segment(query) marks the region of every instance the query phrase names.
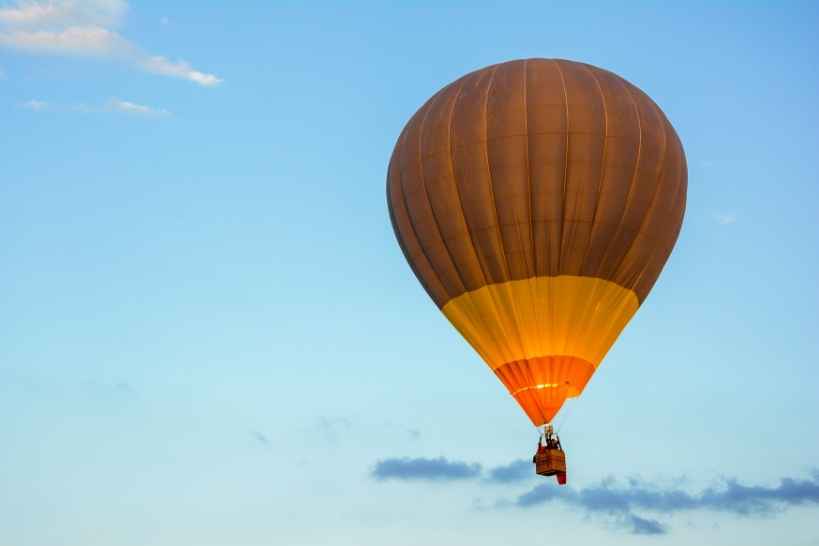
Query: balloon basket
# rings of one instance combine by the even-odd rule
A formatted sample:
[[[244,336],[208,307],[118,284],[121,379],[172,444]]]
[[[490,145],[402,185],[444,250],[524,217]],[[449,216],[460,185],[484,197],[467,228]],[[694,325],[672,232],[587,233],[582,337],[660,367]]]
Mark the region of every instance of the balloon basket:
[[[555,476],[559,485],[565,485],[567,469],[566,464],[566,457],[558,437],[555,433],[551,424],[547,424],[544,429],[544,433],[540,436],[537,446],[537,450],[533,458],[533,462],[535,465],[536,474],[544,476]]]
[[[535,461],[536,473],[543,476],[552,476],[561,473],[565,475],[566,471],[566,463],[565,454],[562,450],[556,449],[550,449],[546,448],[538,452],[535,457]]]

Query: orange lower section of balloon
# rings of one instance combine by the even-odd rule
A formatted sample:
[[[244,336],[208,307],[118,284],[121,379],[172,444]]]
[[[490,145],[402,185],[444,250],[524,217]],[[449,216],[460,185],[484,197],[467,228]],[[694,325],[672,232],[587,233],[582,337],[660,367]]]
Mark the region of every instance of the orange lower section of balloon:
[[[571,356],[556,355],[519,360],[507,363],[493,370],[528,416],[536,427],[551,422],[567,398],[577,396],[582,392],[595,370],[594,366],[585,360]]]

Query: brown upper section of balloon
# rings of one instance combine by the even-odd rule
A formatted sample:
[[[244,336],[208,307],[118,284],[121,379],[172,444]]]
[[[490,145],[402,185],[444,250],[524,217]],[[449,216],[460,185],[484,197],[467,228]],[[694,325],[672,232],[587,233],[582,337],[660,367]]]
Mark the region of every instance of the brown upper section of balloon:
[[[440,308],[454,297],[488,284],[540,276],[575,275],[602,278],[634,291],[642,302],[654,284],[679,234],[685,206],[687,174],[684,152],[676,132],[657,105],[639,89],[613,73],[585,64],[563,60],[531,59],[498,64],[470,73],[439,91],[418,110],[401,133],[390,161],[387,185],[389,209],[396,236],[416,276]]]

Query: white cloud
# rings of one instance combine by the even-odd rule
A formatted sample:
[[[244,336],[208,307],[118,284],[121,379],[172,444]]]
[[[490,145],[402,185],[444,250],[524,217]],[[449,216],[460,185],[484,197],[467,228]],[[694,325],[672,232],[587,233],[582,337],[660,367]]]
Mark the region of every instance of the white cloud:
[[[215,75],[201,72],[194,69],[186,62],[181,60],[174,62],[160,56],[155,56],[144,59],[140,61],[141,66],[146,70],[150,72],[189,80],[203,86],[215,86],[223,81]]]
[[[34,111],[42,111],[48,108],[49,104],[47,102],[35,99],[32,99],[22,104],[23,108],[25,108]]]
[[[67,6],[62,6],[52,3],[19,2],[16,6],[10,7],[0,8],[0,22],[13,25],[21,25],[40,24],[49,22],[54,19],[59,19],[65,14]]]
[[[18,27],[31,26],[44,27],[55,26],[90,25],[115,26],[119,24],[127,11],[127,2],[123,0],[19,0],[16,4],[10,7],[0,8],[0,23]]]
[[[194,69],[187,61],[171,61],[164,57],[149,55],[116,31],[127,11],[127,3],[123,0],[18,0],[16,4],[0,9],[0,45],[32,54],[51,55],[93,56],[111,58],[126,62],[151,73],[188,80],[201,86],[214,86],[222,81],[218,76]]]
[[[70,27],[58,31],[38,30],[20,30],[0,33],[0,45],[11,47],[33,53],[67,55],[112,56],[128,50],[129,44],[119,35],[103,27]]]
[[[737,219],[736,215],[732,213],[719,212],[713,214],[713,217],[716,222],[721,225],[728,225],[736,223]]]
[[[107,105],[106,109],[130,114],[148,116],[165,116],[170,115],[169,111],[119,99],[111,99]]]
[[[148,117],[164,117],[172,115],[171,111],[117,98],[113,98],[104,103],[90,104],[89,103],[70,105],[49,103],[41,100],[33,99],[21,104],[21,107],[36,112],[48,111],[55,112],[71,112],[87,114],[112,113],[122,113],[132,115]]]

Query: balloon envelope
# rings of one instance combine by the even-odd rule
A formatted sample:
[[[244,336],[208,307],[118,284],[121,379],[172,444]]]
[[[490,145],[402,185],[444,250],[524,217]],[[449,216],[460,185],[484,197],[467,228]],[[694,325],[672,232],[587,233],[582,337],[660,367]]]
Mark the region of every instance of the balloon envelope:
[[[685,155],[677,134],[659,107],[638,88],[613,73],[585,64],[563,60],[531,59],[503,63],[472,72],[440,90],[415,113],[400,135],[390,161],[387,184],[388,205],[395,234],[411,268],[434,302],[490,367],[536,426],[551,421],[567,398],[579,395],[626,324],[648,295],[669,256],[680,231],[685,205],[687,182]]]

